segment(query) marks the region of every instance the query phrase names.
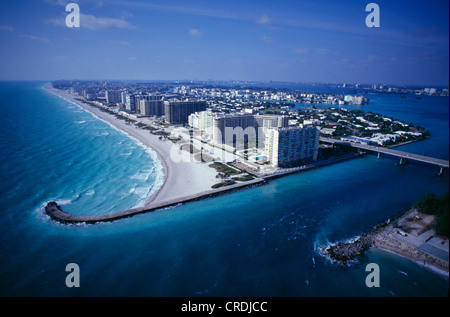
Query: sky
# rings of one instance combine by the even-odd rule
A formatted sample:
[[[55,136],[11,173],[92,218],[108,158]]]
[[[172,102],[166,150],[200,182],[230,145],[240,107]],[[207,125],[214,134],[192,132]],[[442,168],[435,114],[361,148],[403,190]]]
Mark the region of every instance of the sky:
[[[366,27],[366,5],[372,1],[350,0],[343,1],[327,0],[304,1],[300,0],[176,0],[172,1],[116,0],[17,0],[0,2],[0,80],[46,80],[69,79],[104,80],[219,80],[348,83],[449,86],[449,2],[438,0],[425,1],[375,0],[380,10],[380,27]],[[66,27],[66,3],[78,3],[81,15],[79,28]]]

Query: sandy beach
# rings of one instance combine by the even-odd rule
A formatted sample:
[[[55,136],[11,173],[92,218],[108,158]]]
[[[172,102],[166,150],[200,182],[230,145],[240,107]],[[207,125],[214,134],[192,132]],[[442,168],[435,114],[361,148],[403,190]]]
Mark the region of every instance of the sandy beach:
[[[449,242],[448,238],[438,236],[434,230],[427,227],[433,220],[433,216],[420,213],[415,209],[411,209],[393,222],[386,226],[381,230],[373,235],[373,245],[377,248],[403,257],[411,260],[433,271],[438,274],[449,277],[449,264],[448,260],[449,254]]]
[[[170,140],[160,140],[159,136],[151,134],[148,130],[139,128],[132,124],[128,124],[112,115],[78,101],[79,95],[73,94],[54,88],[48,83],[42,87],[50,92],[75,104],[97,117],[97,118],[106,122],[144,146],[151,151],[156,152],[158,158],[162,165],[163,174],[164,179],[159,189],[146,198],[145,207],[166,202],[183,197],[211,190],[211,186],[217,182],[216,176],[217,172],[212,168],[208,167],[208,163],[204,163],[192,160],[188,162],[171,159],[171,151],[175,145]]]

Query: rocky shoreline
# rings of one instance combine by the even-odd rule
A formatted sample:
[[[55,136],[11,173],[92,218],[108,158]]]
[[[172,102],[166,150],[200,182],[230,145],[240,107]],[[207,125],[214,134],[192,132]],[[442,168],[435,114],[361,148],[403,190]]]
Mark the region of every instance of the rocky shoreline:
[[[375,246],[377,238],[377,234],[391,222],[389,219],[388,222],[377,225],[373,230],[358,237],[351,241],[347,242],[339,242],[328,245],[319,250],[326,257],[334,264],[339,264],[343,266],[346,266],[352,263],[357,262],[370,247]]]
[[[365,252],[372,247],[387,251],[409,259],[421,265],[430,269],[437,274],[442,275],[448,278],[449,266],[448,261],[440,255],[435,253],[431,254],[423,251],[423,247],[431,238],[435,239],[437,235],[425,226],[420,232],[413,233],[411,224],[417,224],[416,219],[426,218],[428,215],[422,214],[418,215],[417,209],[413,208],[404,213],[376,226],[373,230],[349,241],[343,241],[330,244],[319,249],[320,254],[328,259],[332,263],[345,267],[357,262],[362,259]],[[448,245],[448,240],[441,240]],[[403,232],[404,229],[408,233]]]
[[[365,234],[350,242],[340,242],[332,244],[321,250],[333,263],[339,264],[345,266],[349,264],[358,260],[364,253],[368,249],[373,245],[373,240],[370,236],[370,234]]]

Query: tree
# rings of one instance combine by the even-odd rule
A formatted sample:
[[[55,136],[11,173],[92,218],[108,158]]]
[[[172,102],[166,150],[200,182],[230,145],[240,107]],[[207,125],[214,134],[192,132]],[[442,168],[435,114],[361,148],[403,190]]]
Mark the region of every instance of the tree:
[[[435,215],[435,221],[433,227],[437,234],[442,235],[448,237],[449,235],[449,194],[447,193],[440,197],[437,197],[435,194],[431,193],[424,196],[416,203],[416,207],[420,211],[427,214]]]
[[[430,193],[426,195],[420,198],[420,199],[416,204],[416,208],[421,212],[427,214],[435,214],[437,210],[438,204],[438,200],[437,196],[433,193]]]

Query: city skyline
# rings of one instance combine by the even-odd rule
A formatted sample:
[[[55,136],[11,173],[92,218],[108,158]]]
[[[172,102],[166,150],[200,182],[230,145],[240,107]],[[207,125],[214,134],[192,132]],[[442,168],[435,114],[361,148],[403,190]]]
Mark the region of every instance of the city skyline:
[[[104,79],[109,80],[222,80],[349,83],[375,83],[395,85],[419,85],[448,86],[448,43],[448,1],[434,1],[430,4],[422,1],[411,1],[406,4],[376,1],[380,8],[380,28],[369,28],[364,24],[368,13],[364,10],[369,1],[347,1],[338,5],[331,1],[304,2],[300,1],[257,1],[214,3],[203,1],[173,1],[169,4],[162,1],[105,1],[83,0],[78,1],[42,0],[1,4],[0,37],[4,49],[0,54],[0,80]],[[81,14],[80,28],[68,28],[65,24],[65,5],[71,2],[78,3]]]

